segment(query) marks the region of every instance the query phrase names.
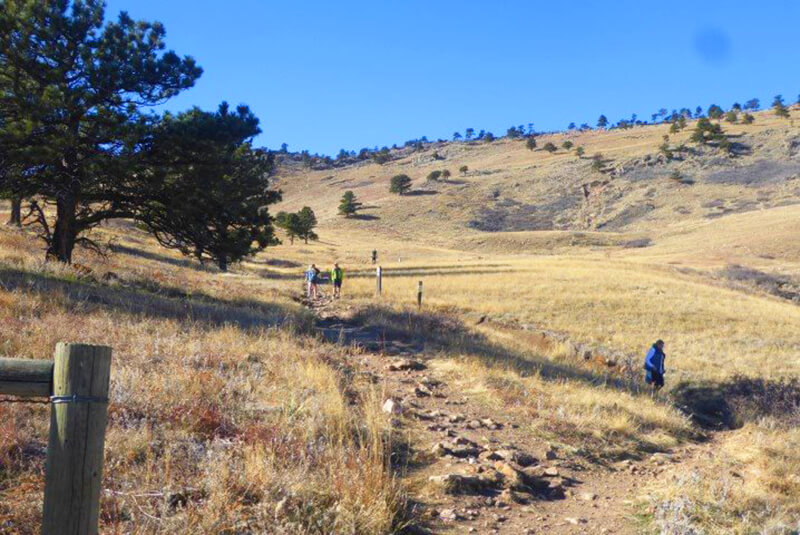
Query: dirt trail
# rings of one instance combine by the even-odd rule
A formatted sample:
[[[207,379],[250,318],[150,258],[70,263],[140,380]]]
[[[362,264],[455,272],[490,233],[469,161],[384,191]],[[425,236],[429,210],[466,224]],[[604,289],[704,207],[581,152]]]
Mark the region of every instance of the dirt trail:
[[[665,473],[685,466],[711,447],[710,443],[686,445],[669,454],[658,453],[643,461],[624,461],[609,467],[590,463],[578,456],[571,456],[543,441],[532,442],[530,436],[519,429],[526,423],[513,420],[506,414],[492,410],[466,392],[458,390],[446,371],[431,365],[436,362],[423,353],[423,347],[407,340],[394,339],[377,329],[361,325],[349,318],[351,309],[324,299],[308,306],[318,314],[318,331],[331,342],[360,346],[362,351],[354,352],[352,365],[364,373],[370,374],[386,393],[384,410],[391,415],[400,436],[407,439],[409,452],[396,465],[412,492],[415,519],[418,523],[411,533],[608,534],[637,534],[644,530],[637,516],[644,512],[646,489]]]

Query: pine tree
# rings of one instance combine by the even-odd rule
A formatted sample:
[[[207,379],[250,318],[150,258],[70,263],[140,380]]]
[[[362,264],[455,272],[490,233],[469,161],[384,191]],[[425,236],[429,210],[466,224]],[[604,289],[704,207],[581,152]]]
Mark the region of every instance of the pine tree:
[[[598,128],[605,128],[608,124],[608,120],[605,115],[600,115],[599,120],[598,118],[597,124]]]
[[[782,95],[776,95],[773,101],[772,105],[775,115],[779,117],[786,118],[790,117],[789,109],[785,106]]]
[[[449,179],[451,175],[451,172],[448,170],[446,169],[441,171],[441,176],[445,181]]]
[[[350,190],[344,192],[338,208],[338,213],[348,218],[353,215],[355,215],[362,205],[362,203],[358,202],[354,193]]]
[[[141,205],[153,196],[148,174],[137,168],[153,122],[149,110],[192,86],[202,72],[191,57],[181,58],[172,51],[164,52],[165,30],[161,24],[135,21],[125,11],[114,21],[105,19],[105,2],[98,0],[44,2],[37,0],[17,0],[0,3],[0,108],[6,113],[4,130],[17,136],[36,131],[21,166],[38,170],[27,179],[38,199],[34,205],[41,237],[46,243],[48,257],[70,263],[75,244],[94,245],[84,234],[107,219],[134,217]],[[55,225],[47,224],[46,209],[55,206]]]
[[[562,148],[563,148],[568,151],[572,148],[573,144],[572,141],[568,140],[565,140],[562,144]]]
[[[551,142],[549,142],[544,145],[543,149],[551,153],[551,154],[557,151],[557,147]]]
[[[536,140],[534,137],[529,137],[526,142],[526,146],[529,150],[533,150],[535,149],[537,145]]]
[[[392,193],[395,193],[399,195],[403,195],[410,190],[412,182],[409,176],[404,174],[399,174],[391,177],[390,187],[389,191]]]
[[[467,165],[463,165],[459,168],[459,172],[463,175],[466,175],[469,169]]]
[[[299,221],[299,229],[298,236],[303,239],[306,244],[310,240],[314,241],[318,239],[318,235],[313,231],[317,224],[317,219],[312,209],[305,205],[297,214]]]

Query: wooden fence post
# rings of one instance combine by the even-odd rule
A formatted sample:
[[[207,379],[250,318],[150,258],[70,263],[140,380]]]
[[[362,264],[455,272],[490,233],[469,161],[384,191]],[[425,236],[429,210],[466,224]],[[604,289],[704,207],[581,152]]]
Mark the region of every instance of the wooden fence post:
[[[419,281],[418,285],[417,298],[418,309],[421,309],[423,293],[423,282]]]
[[[55,354],[50,428],[45,473],[45,487],[42,535],[94,535],[98,533],[99,500],[101,488],[104,440],[106,426],[111,354],[110,347],[78,344],[58,343]]]
[[[382,291],[382,270],[381,266],[378,266],[376,272],[376,287],[377,295],[381,297]]]

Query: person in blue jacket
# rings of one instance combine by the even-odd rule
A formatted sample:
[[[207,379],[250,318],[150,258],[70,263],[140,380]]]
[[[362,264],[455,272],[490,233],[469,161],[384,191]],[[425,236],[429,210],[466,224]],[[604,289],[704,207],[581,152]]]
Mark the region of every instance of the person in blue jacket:
[[[648,352],[645,358],[645,379],[646,383],[651,384],[655,393],[664,386],[665,360],[664,345],[664,341],[659,339],[653,345]]]

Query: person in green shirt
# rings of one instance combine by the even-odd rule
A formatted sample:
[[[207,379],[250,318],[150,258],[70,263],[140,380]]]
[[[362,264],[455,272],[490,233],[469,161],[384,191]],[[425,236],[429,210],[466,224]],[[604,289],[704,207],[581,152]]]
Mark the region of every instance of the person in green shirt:
[[[341,289],[343,278],[343,271],[340,267],[338,263],[335,263],[330,273],[330,279],[333,285],[333,298],[341,298]]]

